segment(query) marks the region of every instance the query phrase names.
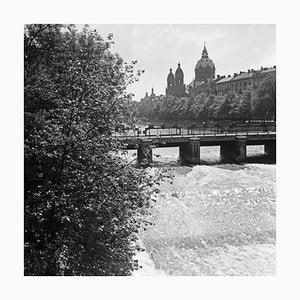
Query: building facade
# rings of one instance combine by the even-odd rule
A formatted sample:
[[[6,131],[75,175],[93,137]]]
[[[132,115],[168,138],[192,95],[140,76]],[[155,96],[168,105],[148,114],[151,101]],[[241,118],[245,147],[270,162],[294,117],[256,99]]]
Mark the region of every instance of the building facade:
[[[262,67],[258,70],[250,69],[246,72],[235,73],[226,77],[221,75],[221,79],[215,83],[215,94],[224,94],[230,91],[234,91],[240,94],[244,90],[251,88],[257,88],[263,81],[267,77],[272,75],[276,77],[276,66],[272,66],[274,67],[266,68]]]

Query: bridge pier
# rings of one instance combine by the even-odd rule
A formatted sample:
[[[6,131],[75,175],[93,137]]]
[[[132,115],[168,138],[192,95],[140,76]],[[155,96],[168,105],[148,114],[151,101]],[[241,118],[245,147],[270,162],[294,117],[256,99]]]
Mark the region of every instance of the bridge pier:
[[[246,142],[247,140],[245,136],[239,136],[241,137],[236,137],[236,141],[231,141],[223,142],[220,146],[220,154],[222,158],[223,161],[233,161],[242,162],[246,160]]]
[[[270,140],[272,141],[268,141],[264,144],[264,148],[265,154],[266,154],[270,156],[275,158],[276,156],[276,140]]]
[[[152,149],[151,142],[152,144],[152,139],[145,139],[138,145],[137,154],[137,156],[138,164],[142,166],[148,166],[153,162],[152,157]]]
[[[185,162],[195,164],[199,164],[200,162],[200,139],[194,138],[192,138],[188,141],[190,142],[180,144],[179,149],[179,155],[181,160]]]

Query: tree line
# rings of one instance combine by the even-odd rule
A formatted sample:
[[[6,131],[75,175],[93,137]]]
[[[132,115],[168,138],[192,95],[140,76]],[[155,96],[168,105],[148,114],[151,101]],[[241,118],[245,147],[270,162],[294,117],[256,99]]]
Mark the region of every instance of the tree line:
[[[154,120],[156,118],[161,120],[180,119],[197,119],[201,120],[216,119],[242,119],[246,120],[255,119],[276,119],[276,76],[274,75],[265,78],[259,87],[255,89],[250,88],[239,93],[231,91],[223,95],[217,95],[210,93],[202,93],[196,96],[179,98],[172,96],[160,96],[153,99],[148,98],[142,101],[133,103],[132,111],[134,111],[135,115],[140,116],[145,121],[150,119]]]

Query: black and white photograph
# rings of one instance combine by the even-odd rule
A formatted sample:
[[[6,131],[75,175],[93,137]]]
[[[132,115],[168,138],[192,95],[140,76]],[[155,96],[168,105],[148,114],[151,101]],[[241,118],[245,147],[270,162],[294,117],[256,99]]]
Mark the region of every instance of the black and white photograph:
[[[199,25],[121,25],[26,24],[24,30],[24,97],[25,215],[24,274],[29,276],[86,275],[106,276],[175,275],[276,275],[276,158],[276,96],[275,25]]]
[[[50,16],[55,4],[49,4],[49,14],[39,6],[37,13],[22,17],[12,26],[17,28],[16,34],[6,34],[18,43],[16,47],[5,37],[6,53],[13,49],[16,62],[4,54],[11,73],[3,71],[2,77],[13,84],[4,85],[3,103],[10,102],[11,108],[3,108],[3,158],[8,168],[4,178],[13,182],[5,185],[5,203],[13,197],[18,201],[3,209],[3,248],[9,255],[1,255],[9,266],[7,274],[16,275],[13,264],[18,270],[15,285],[7,284],[4,298],[38,299],[49,288],[45,299],[131,298],[150,299],[274,299],[287,293],[296,298],[294,275],[299,270],[295,254],[297,247],[297,207],[297,152],[298,147],[297,122],[297,85],[293,81],[297,62],[292,57],[296,51],[295,37],[277,12],[272,12],[268,5],[262,4],[258,17],[252,16],[255,9],[251,6],[248,13],[226,15],[225,4],[215,3],[216,16],[204,7],[212,7],[213,3],[192,5],[175,3],[159,6],[136,4],[132,6],[117,1],[114,5],[101,2],[87,9],[85,3],[81,3],[82,14],[63,4],[56,6],[57,15]],[[28,4],[23,12],[34,8]],[[16,247],[11,243],[11,239],[17,241]]]

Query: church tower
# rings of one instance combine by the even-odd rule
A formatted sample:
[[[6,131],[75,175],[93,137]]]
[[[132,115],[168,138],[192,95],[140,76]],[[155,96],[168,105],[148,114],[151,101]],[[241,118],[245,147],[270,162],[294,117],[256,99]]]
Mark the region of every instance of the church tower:
[[[178,67],[175,73],[175,85],[178,86],[183,86],[184,82],[183,84],[184,81],[183,78],[184,80],[184,75],[180,65],[180,63],[178,63]]]
[[[169,89],[175,85],[175,78],[173,73],[172,72],[172,68],[170,68],[170,73],[168,74],[167,81],[167,89]]]
[[[184,78],[184,74],[181,68],[180,62],[179,64],[178,62],[178,67],[175,73],[175,77],[174,74],[173,76],[172,69],[170,69],[170,72],[167,78],[167,82],[166,95],[171,95],[179,97],[184,97],[186,94],[185,89]]]

